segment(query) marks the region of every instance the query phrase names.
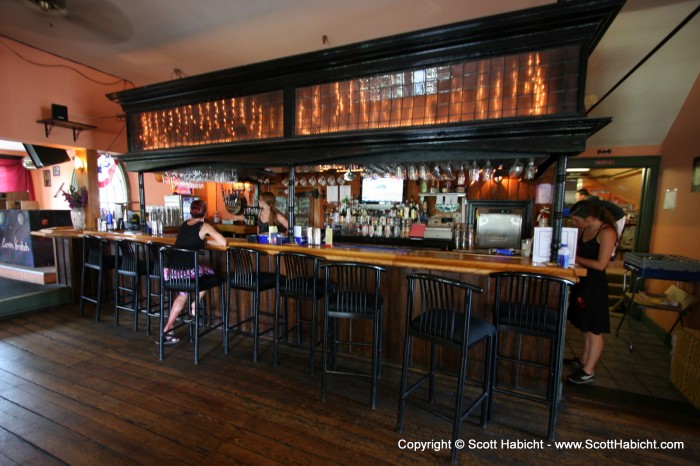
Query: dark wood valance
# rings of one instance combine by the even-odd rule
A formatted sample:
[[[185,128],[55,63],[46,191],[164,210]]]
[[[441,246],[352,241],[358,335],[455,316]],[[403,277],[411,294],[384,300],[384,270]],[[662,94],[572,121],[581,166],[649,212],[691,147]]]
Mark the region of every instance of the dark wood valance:
[[[119,157],[131,171],[156,171],[198,165],[260,168],[264,167],[326,163],[369,163],[377,161],[448,160],[534,158],[541,164],[561,156],[583,152],[588,137],[610,122],[610,118],[585,118],[583,103],[587,58],[625,1],[621,0],[594,0],[561,3],[515,12],[190,77],[107,95],[123,107],[127,118],[129,153]],[[440,87],[428,91],[414,84],[426,73],[446,73]],[[376,108],[347,109],[361,92],[377,92],[367,102]],[[422,113],[434,112],[419,121],[408,111],[414,107]],[[364,126],[351,120],[358,111],[369,121]],[[389,80],[398,80],[393,88]]]

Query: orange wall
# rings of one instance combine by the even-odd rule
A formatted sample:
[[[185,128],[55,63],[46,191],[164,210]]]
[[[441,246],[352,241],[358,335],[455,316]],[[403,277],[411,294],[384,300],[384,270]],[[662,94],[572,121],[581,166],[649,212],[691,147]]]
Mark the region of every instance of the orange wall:
[[[115,117],[122,113],[121,107],[107,98],[105,94],[124,89],[124,82],[117,78],[78,64],[24,45],[0,36],[0,64],[0,107],[6,110],[0,113],[0,138],[28,143],[115,151],[122,152],[126,150],[125,134],[115,137],[125,125]],[[36,121],[51,117],[51,103],[68,106],[68,120],[96,126],[98,129],[82,132],[77,142],[73,142],[73,134],[70,129],[55,127],[49,136],[45,135],[44,125]]]
[[[700,157],[700,132],[697,125],[700,120],[700,77],[698,77],[686,101],[662,145],[661,172],[655,215],[655,221],[652,233],[651,252],[680,255],[700,260],[700,192],[690,192],[693,162],[695,158]],[[649,311],[648,314],[663,327],[667,329],[675,322],[676,313],[655,311]],[[663,210],[664,193],[668,189],[677,189],[677,203],[675,210]],[[687,326],[700,329],[700,304],[696,304],[694,309],[684,321]],[[670,282],[655,281],[649,284],[652,291],[663,292]],[[682,284],[683,289],[700,296],[700,286],[689,284]]]

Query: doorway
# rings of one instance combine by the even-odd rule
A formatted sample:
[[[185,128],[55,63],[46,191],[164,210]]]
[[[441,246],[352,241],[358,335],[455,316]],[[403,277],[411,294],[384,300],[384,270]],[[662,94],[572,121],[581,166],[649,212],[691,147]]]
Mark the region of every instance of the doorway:
[[[617,202],[625,210],[630,212],[629,223],[622,235],[621,242],[624,251],[649,252],[660,167],[660,156],[640,156],[638,157],[578,158],[574,157],[568,159],[568,169],[587,169],[587,171],[579,171],[567,172],[567,202],[580,184],[590,192],[606,200]]]

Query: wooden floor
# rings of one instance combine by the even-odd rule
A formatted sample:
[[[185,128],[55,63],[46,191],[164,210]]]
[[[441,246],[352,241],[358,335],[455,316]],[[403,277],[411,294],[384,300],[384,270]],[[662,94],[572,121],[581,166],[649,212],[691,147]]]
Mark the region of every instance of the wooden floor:
[[[97,324],[91,317],[80,317],[74,305],[0,321],[0,464],[102,464],[288,464],[449,464],[449,449],[414,451],[398,448],[401,440],[420,443],[450,439],[450,424],[408,406],[404,434],[396,433],[398,370],[387,366],[383,373],[376,411],[368,408],[369,392],[366,379],[332,378],[327,403],[320,403],[320,375],[308,376],[307,354],[294,348],[281,351],[281,367],[273,368],[270,341],[262,342],[261,362],[252,364],[250,340],[238,336],[228,357],[221,351],[219,331],[204,338],[200,365],[194,366],[189,342],[168,348],[165,361],[158,361],[156,339],[132,331],[128,317],[115,329],[111,317]],[[501,396],[496,398],[493,421],[483,430],[475,417],[464,421],[462,439],[496,448],[465,448],[460,455],[460,463],[497,464],[541,464],[552,460],[575,464],[699,464],[700,423],[695,409],[643,399],[605,397],[590,387],[567,389],[561,404],[557,441],[599,442],[640,440],[684,442],[684,449],[661,450],[612,448],[577,449],[543,445],[541,449],[505,448],[500,441],[540,441],[546,429],[545,407]]]

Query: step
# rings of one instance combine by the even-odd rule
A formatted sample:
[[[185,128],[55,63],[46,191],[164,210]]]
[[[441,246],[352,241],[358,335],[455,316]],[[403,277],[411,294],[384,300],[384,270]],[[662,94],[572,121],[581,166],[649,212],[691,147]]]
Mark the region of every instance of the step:
[[[38,284],[49,284],[56,283],[56,271],[54,266],[48,267],[30,267],[4,263],[0,263],[0,277],[3,278]]]

